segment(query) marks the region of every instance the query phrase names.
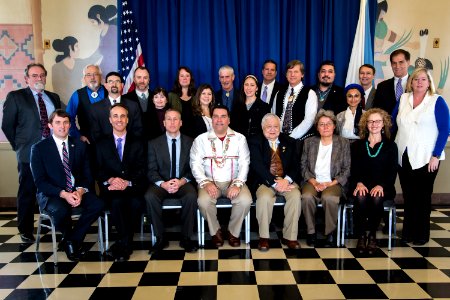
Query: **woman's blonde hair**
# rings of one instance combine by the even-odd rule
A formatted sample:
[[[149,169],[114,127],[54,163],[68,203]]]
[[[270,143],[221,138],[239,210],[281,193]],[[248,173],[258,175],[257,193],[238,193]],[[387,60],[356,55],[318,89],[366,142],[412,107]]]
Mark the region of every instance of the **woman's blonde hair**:
[[[419,74],[423,72],[424,73],[426,74],[429,82],[428,93],[430,95],[432,95],[436,93],[436,91],[433,79],[429,70],[423,67],[418,67],[420,68],[416,68],[409,77],[406,88],[407,93],[408,92],[413,92],[412,89],[412,81],[416,78],[417,78]]]

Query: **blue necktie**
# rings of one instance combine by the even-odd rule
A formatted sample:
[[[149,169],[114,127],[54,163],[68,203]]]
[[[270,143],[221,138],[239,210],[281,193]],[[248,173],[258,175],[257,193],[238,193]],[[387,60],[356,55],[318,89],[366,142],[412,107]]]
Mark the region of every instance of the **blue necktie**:
[[[403,93],[402,80],[400,77],[397,83],[395,93],[396,97],[396,101],[399,101],[400,98]]]
[[[122,143],[123,139],[122,138],[118,138],[117,141],[117,151],[120,159],[122,162]]]
[[[267,84],[264,88],[263,94],[262,95],[261,100],[267,103],[266,98],[267,100],[267,88],[268,90]]]
[[[71,170],[70,172],[69,159],[67,149],[65,143],[66,142],[62,142],[62,146],[63,162],[63,166],[66,177],[66,191],[68,192],[72,192],[73,188]]]

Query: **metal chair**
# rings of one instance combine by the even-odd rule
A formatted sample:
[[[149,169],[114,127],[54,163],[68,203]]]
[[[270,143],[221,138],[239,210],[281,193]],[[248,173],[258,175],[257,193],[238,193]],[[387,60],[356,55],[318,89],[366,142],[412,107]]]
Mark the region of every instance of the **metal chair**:
[[[385,200],[383,203],[384,211],[389,212],[389,222],[388,227],[389,225],[388,238],[388,250],[390,251],[392,248],[392,238],[396,236],[396,208],[394,200]],[[354,204],[351,200],[350,202],[344,204],[342,214],[343,218],[342,222],[342,226],[341,245],[344,245],[345,237],[347,233],[346,230],[347,210],[353,211]]]
[[[53,217],[39,207],[40,212],[38,222],[36,242],[36,251],[39,251],[41,228],[46,228],[51,230],[52,240],[52,245],[54,257],[54,264],[57,265],[58,263],[58,249],[56,239],[56,229],[55,229]],[[102,227],[101,218],[100,216],[98,219],[98,235],[99,249],[101,253],[104,253],[103,231]],[[72,220],[78,220],[82,212],[82,208],[74,208],[72,211]],[[43,223],[44,220],[48,220],[51,224],[49,225]]]
[[[203,247],[205,243],[205,222],[203,217],[200,212],[200,210],[197,210],[197,215],[199,234],[199,246]],[[245,242],[247,245],[250,241],[250,209],[247,215],[246,215],[244,220],[245,232]],[[218,199],[217,200],[216,207],[219,208],[232,208],[231,200],[227,198],[222,197]]]

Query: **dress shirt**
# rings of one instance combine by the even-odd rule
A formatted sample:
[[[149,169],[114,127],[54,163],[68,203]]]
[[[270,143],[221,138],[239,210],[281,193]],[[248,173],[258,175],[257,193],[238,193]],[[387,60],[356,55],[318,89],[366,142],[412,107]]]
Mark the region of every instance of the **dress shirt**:
[[[32,91],[35,101],[35,103],[38,109],[38,113],[39,112],[38,93],[41,93],[46,109],[47,113],[48,118],[55,109],[53,102],[50,99],[45,93],[44,91],[40,92],[35,91],[30,88],[31,92]]]
[[[69,144],[68,141],[68,136],[63,140],[57,138],[53,133],[52,136],[56,144],[61,161],[62,163],[63,161],[63,154],[62,152],[63,148],[62,143],[64,142],[66,146],[67,154],[68,152],[68,157],[71,157],[69,156],[70,154],[69,147],[73,146]],[[75,184],[75,179],[71,173],[71,177],[72,185],[73,187]]]
[[[265,102],[268,104],[270,103],[271,96],[274,88],[275,82],[275,80],[274,80],[270,83],[266,85],[263,81],[261,88],[260,94],[262,95],[263,92],[265,88],[265,86],[267,86],[267,97]]]
[[[119,97],[115,99],[110,96],[108,96],[109,100],[111,104],[112,107],[115,103],[116,104],[121,103],[121,96],[119,96]],[[113,102],[116,101],[116,103]]]
[[[316,93],[311,89],[308,94],[308,98],[305,107],[305,115],[303,121],[293,129],[290,135],[293,139],[298,139],[304,136],[312,126],[314,122],[315,117],[317,113],[318,99]],[[283,113],[281,117],[281,121],[280,128],[283,128],[284,115],[286,108],[289,96],[291,92],[291,87],[290,85],[284,99],[283,108]],[[303,87],[303,83],[301,82],[296,86],[294,88],[294,98],[293,102],[297,100],[297,96],[300,92]]]
[[[401,86],[402,84],[403,93],[406,93],[406,87],[409,75],[410,74],[406,74],[405,76],[400,79],[402,79]],[[399,78],[395,77],[394,78],[394,86],[393,88],[395,93],[396,86],[398,82]]]

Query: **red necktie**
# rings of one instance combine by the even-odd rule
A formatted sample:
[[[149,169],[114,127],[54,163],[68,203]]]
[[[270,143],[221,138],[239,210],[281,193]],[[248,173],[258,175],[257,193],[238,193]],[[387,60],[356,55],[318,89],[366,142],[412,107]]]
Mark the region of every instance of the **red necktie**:
[[[42,135],[45,139],[46,138],[50,136],[50,129],[48,126],[48,116],[45,104],[43,100],[42,95],[41,93],[38,93],[38,102],[40,117],[41,129]]]

